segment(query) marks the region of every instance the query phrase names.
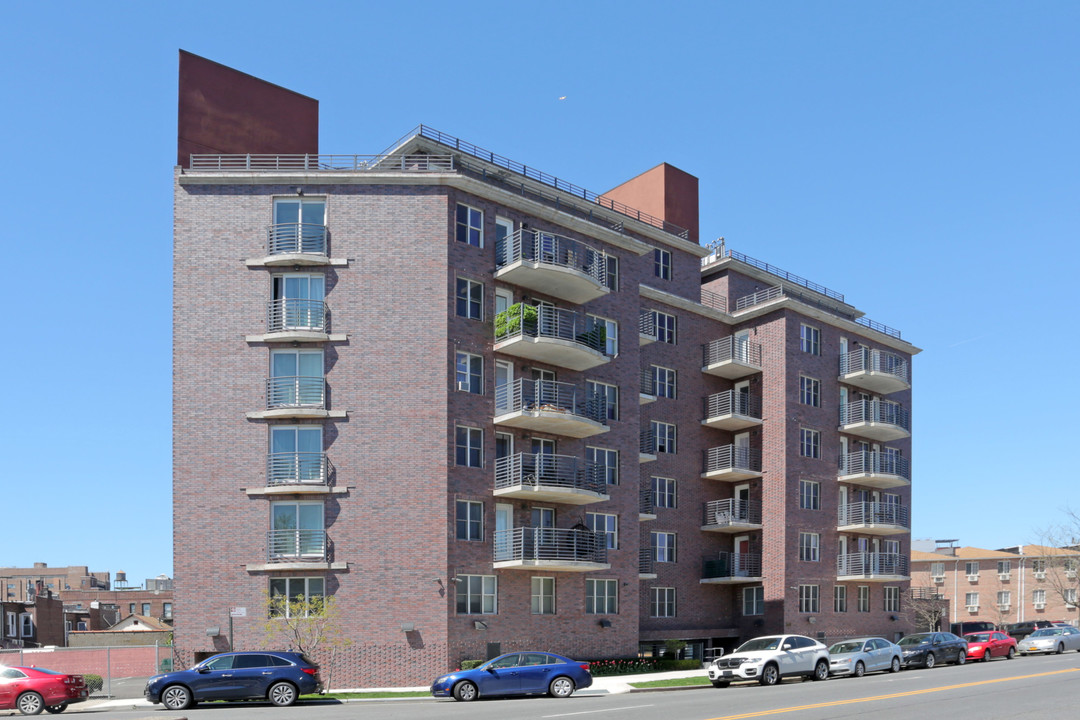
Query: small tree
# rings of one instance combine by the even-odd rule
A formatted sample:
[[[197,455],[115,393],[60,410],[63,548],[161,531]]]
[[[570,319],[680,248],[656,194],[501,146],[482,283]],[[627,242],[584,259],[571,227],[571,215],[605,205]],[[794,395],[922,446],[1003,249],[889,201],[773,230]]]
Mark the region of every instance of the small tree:
[[[904,609],[910,614],[910,620],[918,630],[932,631],[939,629],[939,621],[946,616],[948,607],[947,603],[942,594],[932,587],[911,588],[911,598]]]
[[[333,596],[298,596],[290,598],[284,595],[267,596],[267,620],[264,626],[264,632],[267,642],[272,645],[284,643],[292,650],[302,653],[325,670],[325,690],[330,688],[335,663],[339,652],[353,643],[345,636],[341,610]]]
[[[669,655],[674,659],[679,659],[682,651],[687,647],[687,643],[685,641],[676,639],[667,639],[665,642],[665,655]]]

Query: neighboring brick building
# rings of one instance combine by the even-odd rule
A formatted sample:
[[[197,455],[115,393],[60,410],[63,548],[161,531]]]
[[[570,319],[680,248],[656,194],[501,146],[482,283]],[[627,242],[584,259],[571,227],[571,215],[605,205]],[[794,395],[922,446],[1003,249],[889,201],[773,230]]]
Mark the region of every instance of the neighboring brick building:
[[[894,637],[910,627],[901,602],[909,586],[911,346],[895,330],[867,320],[838,293],[735,252],[698,245],[697,178],[663,164],[600,196],[423,126],[378,156],[317,156],[314,101],[183,52],[174,238],[174,489],[176,644],[181,661],[229,646],[229,615],[237,649],[263,645],[267,594],[334,595],[348,619],[349,647],[339,683],[365,685],[420,685],[464,659],[535,646],[583,658],[630,656],[682,639],[694,657],[762,633],[791,631],[832,639],[866,632]],[[302,148],[274,145],[282,116],[297,125]],[[192,155],[185,128],[200,128],[202,155]],[[231,93],[200,92],[199,83],[231,88]],[[229,125],[220,138],[206,132],[218,122]],[[282,110],[268,119],[258,108]]]
[[[54,594],[62,597],[66,591],[77,590],[110,589],[110,572],[89,572],[87,566],[49,567],[45,562],[36,562],[32,568],[0,567],[0,600],[19,602],[33,600],[35,594],[50,590]]]
[[[64,611],[62,602],[51,591],[47,590],[35,596],[31,602],[0,602],[0,648],[30,648],[54,645],[59,646],[64,645]]]
[[[98,609],[115,610],[120,618],[136,615],[145,616],[172,623],[173,613],[173,590],[149,590],[138,588],[131,589],[87,591],[70,591],[64,594],[65,607],[72,611],[79,611],[91,608],[96,602]],[[103,630],[107,628],[91,627],[90,630]]]
[[[951,603],[951,623],[980,620],[1002,625],[1031,620],[1065,621],[1077,624],[1080,559],[1080,550],[1028,545],[995,550],[970,547],[939,547],[933,552],[912,551],[911,588],[933,588]]]

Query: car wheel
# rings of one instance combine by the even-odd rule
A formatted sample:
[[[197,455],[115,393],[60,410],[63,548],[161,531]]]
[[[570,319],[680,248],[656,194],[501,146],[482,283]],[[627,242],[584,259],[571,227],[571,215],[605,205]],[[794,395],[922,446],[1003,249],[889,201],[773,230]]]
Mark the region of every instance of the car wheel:
[[[856,663],[853,673],[854,677],[862,677],[865,673],[865,667],[863,662],[860,661]]]
[[[775,664],[770,663],[765,666],[759,679],[760,684],[768,686],[775,685],[780,681],[780,674],[778,668]]]
[[[934,667],[936,663],[936,659],[934,653],[928,653],[925,660],[925,668],[930,669]]]
[[[1016,652],[1014,647],[1009,647],[1009,648],[1006,655],[1006,659],[1008,660],[1012,660],[1015,656]]]
[[[17,699],[16,706],[21,713],[25,715],[36,715],[41,713],[44,707],[44,702],[42,696],[36,692],[31,692],[22,693]]]
[[[552,680],[549,686],[549,693],[552,697],[561,698],[567,698],[574,692],[575,686],[573,681],[569,678],[564,676],[560,676]]]
[[[721,689],[729,687],[730,681],[718,680],[711,681],[713,687]]]
[[[899,672],[901,669],[901,661],[899,657],[894,656],[890,668],[890,672],[895,673]]]
[[[68,704],[60,704],[58,705],[46,706],[45,709],[46,712],[52,714],[58,714],[63,712],[66,708]]]
[[[819,660],[815,666],[813,677],[813,681],[822,681],[827,679],[829,675],[829,669],[828,662],[824,660]]]
[[[161,701],[164,706],[171,710],[183,710],[189,707],[192,699],[190,691],[185,687],[178,685],[173,685],[166,688],[161,695]]]
[[[1056,649],[1056,654],[1062,654],[1064,651],[1064,645],[1061,643],[1059,643]]]
[[[453,695],[456,700],[464,702],[469,702],[475,700],[478,696],[477,686],[473,683],[469,681],[462,681],[455,686],[453,690]]]
[[[271,685],[268,692],[268,698],[275,706],[284,707],[291,706],[297,700],[298,694],[296,687],[290,683],[282,681]]]
[[[959,650],[955,663],[956,665],[962,665],[966,663],[967,656],[965,650]]]

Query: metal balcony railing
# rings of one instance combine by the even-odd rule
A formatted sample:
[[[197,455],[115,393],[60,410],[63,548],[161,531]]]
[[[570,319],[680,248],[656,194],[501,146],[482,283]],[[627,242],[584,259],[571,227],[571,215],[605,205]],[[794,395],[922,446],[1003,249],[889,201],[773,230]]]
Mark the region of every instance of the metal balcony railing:
[[[765,262],[756,259],[736,251],[728,249],[721,244],[714,243],[709,246],[713,253],[701,259],[701,264],[705,266],[725,257],[729,257],[767,272],[789,282],[797,284],[838,301],[844,302],[844,295],[828,288]]]
[[[654,494],[651,488],[641,488],[639,491],[639,514],[648,515],[655,514],[655,505]]]
[[[864,450],[841,454],[838,475],[877,474],[896,475],[905,479],[911,480],[910,460],[896,453]]]
[[[270,225],[267,230],[267,247],[268,255],[291,254],[306,254],[326,256],[327,252],[328,229],[326,225],[293,222]]]
[[[531,380],[520,378],[510,383],[497,387],[495,394],[495,416],[513,412],[528,411],[539,411],[569,414],[604,424],[608,421],[605,397],[598,393],[589,393],[584,389],[569,383],[546,380]]]
[[[556,487],[605,494],[607,489],[604,467],[573,456],[537,453],[519,453],[497,459],[495,463],[495,490],[501,490],[517,486],[544,487]]]
[[[387,154],[371,155],[337,154],[191,154],[189,168],[193,170],[224,172],[276,171],[331,172],[452,172],[455,168],[453,155],[435,155],[421,154],[392,156]]]
[[[713,394],[704,399],[705,418],[712,418],[730,415],[740,415],[753,418],[760,419],[762,414],[762,402],[760,398],[746,393],[731,390]]]
[[[521,260],[525,260],[572,269],[586,274],[602,286],[606,281],[607,257],[605,253],[566,237],[549,232],[522,228],[511,234],[496,244],[496,258],[499,267]]]
[[[552,528],[520,527],[507,530],[499,530],[494,533],[494,562],[515,561],[535,561],[539,560],[602,563],[607,563],[607,551],[604,533],[595,533],[587,530]]]
[[[711,579],[736,578],[742,577],[762,577],[762,559],[760,554],[754,553],[741,553],[721,552],[716,555],[703,557],[703,566],[702,579]]]
[[[761,502],[735,499],[725,499],[708,502],[704,504],[703,526],[727,527],[732,525],[761,524]]]
[[[329,560],[329,541],[325,530],[292,529],[288,530],[272,530],[267,532],[268,562],[287,562],[300,561],[321,562]]]
[[[656,330],[656,317],[654,312],[650,310],[641,310],[639,313],[639,333],[640,335],[655,339],[657,335]]]
[[[762,348],[760,344],[751,342],[747,339],[735,336],[729,336],[711,342],[703,346],[703,366],[707,367],[718,363],[732,361],[745,365],[760,367],[762,360]]]
[[[846,375],[861,372],[874,372],[890,374],[906,382],[910,382],[910,370],[908,362],[899,356],[882,350],[861,347],[840,356],[840,375]]]
[[[606,350],[606,332],[603,326],[587,327],[585,319],[574,312],[546,304],[537,306],[518,303],[495,316],[495,338],[496,342],[523,336],[537,338],[551,338],[569,341],[602,353]]]
[[[655,375],[653,370],[650,366],[649,368],[642,368],[640,375],[640,386],[639,393],[646,395],[656,395],[656,390]]]
[[[724,470],[741,470],[751,472],[761,472],[761,449],[732,445],[725,445],[709,449],[704,452],[704,469],[706,473]]]
[[[639,450],[640,454],[653,455],[657,454],[657,446],[655,434],[651,429],[646,430],[642,430],[639,435]]]
[[[267,331],[271,333],[294,330],[302,330],[318,332],[326,332],[328,327],[328,310],[324,301],[316,300],[286,298],[267,301]]]
[[[897,553],[869,552],[841,554],[837,558],[837,574],[841,576],[861,576],[884,575],[907,576],[909,564],[907,556]]]
[[[840,406],[840,426],[862,423],[873,423],[893,425],[910,432],[910,414],[904,407],[897,403],[881,400],[858,400]]]
[[[892,525],[906,528],[910,527],[909,508],[895,503],[874,502],[866,501],[840,505],[838,509],[838,525],[868,525],[872,524],[887,525]]]
[[[647,575],[654,574],[654,569],[653,550],[650,548],[639,548],[638,567],[639,575]]]
[[[326,403],[326,392],[325,377],[290,376],[267,378],[266,385],[267,409],[276,409],[297,407],[312,408],[324,408]]]
[[[277,486],[298,484],[319,485],[328,485],[333,474],[333,466],[324,453],[318,452],[285,452],[281,453],[270,453],[267,457],[267,486]]]
[[[727,313],[727,298],[719,294],[703,289],[701,291],[701,305]]]

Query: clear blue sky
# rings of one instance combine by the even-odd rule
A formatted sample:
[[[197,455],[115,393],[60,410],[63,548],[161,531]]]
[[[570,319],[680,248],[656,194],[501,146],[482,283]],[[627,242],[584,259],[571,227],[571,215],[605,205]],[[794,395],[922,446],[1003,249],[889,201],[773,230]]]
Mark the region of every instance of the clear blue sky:
[[[360,2],[8,3],[0,33],[2,245],[9,279],[0,284],[7,327],[0,364],[6,387],[0,422],[0,566],[46,562],[127,572],[132,582],[171,572],[170,322],[172,166],[175,160],[177,49],[182,48],[319,99],[323,153],[375,153],[421,122],[600,192],[664,160],[701,177],[702,239],[726,236],[729,246],[842,292],[870,317],[902,330],[905,338],[926,350],[914,362],[913,538],[959,537],[961,544],[994,547],[1034,541],[1059,507],[1079,507],[1075,460],[1065,450],[1077,441],[1076,247],[1080,215],[1079,3],[1071,2],[621,2]]]

